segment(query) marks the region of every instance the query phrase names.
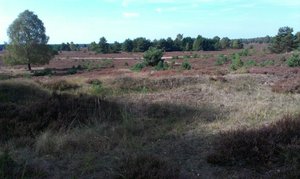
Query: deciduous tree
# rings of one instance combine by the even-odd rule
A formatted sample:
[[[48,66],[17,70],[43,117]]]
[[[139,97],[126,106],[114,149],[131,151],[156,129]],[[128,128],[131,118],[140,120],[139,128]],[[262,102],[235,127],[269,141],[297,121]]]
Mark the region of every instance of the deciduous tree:
[[[32,11],[26,10],[24,12],[20,13],[18,17],[13,22],[9,27],[7,32],[9,39],[9,43],[6,49],[5,62],[13,65],[20,64],[27,64],[29,72],[31,69],[31,64],[45,64],[49,62],[53,56],[52,50],[47,44],[49,37],[45,33],[45,28],[43,23]]]

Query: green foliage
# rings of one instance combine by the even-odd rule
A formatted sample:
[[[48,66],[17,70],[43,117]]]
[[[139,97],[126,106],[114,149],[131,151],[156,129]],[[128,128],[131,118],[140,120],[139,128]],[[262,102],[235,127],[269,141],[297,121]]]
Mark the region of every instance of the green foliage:
[[[126,52],[132,52],[133,50],[133,41],[129,39],[127,39],[123,42],[122,46],[122,50]]]
[[[257,65],[256,61],[252,60],[247,60],[246,62],[245,60],[244,66],[248,68],[250,67],[257,66]]]
[[[232,70],[236,70],[242,67],[243,67],[244,64],[240,57],[240,55],[236,53],[233,57],[231,61],[230,69]]]
[[[134,71],[139,72],[140,71],[145,67],[147,66],[143,63],[136,63],[135,65],[131,67],[131,70]]]
[[[98,44],[99,48],[98,51],[99,53],[103,53],[106,54],[104,53],[109,53],[109,43],[108,45],[107,41],[105,37],[101,37]]]
[[[215,63],[215,65],[222,65],[228,62],[229,60],[227,56],[223,54],[219,54],[221,55],[218,55],[217,60]]]
[[[300,66],[300,55],[298,54],[293,54],[289,59],[288,57],[287,63],[289,67],[296,67]]]
[[[196,39],[193,44],[193,50],[196,51],[202,50],[203,37],[199,35]]]
[[[278,31],[278,33],[273,39],[271,46],[270,45],[270,50],[275,53],[279,53],[292,51],[294,47],[295,46],[294,41],[293,28],[287,27],[281,27]]]
[[[225,49],[230,47],[230,39],[227,37],[225,37],[220,40],[220,45],[221,49]]]
[[[182,63],[181,68],[184,70],[191,70],[192,66],[191,65],[188,61],[189,60],[186,60]]]
[[[133,48],[134,46],[133,51],[136,52],[144,52],[149,49],[149,48],[151,45],[151,41],[146,39],[147,38],[140,37],[133,40]]]
[[[92,81],[92,82],[91,86],[92,84],[91,89],[92,94],[97,95],[102,94],[105,90],[101,81],[99,80],[96,80]]]
[[[169,66],[166,62],[162,61],[158,61],[160,62],[155,66],[155,69],[159,71],[160,70],[166,70],[170,67]]]
[[[268,66],[272,66],[276,63],[272,60],[264,60],[264,61],[259,64],[259,65],[263,67]]]
[[[240,54],[238,55],[243,56],[249,56],[250,55],[249,50],[250,49],[244,49],[238,53]]]
[[[243,44],[241,40],[233,40],[231,46],[233,49],[242,49],[243,48]]]
[[[152,47],[150,47],[149,50],[148,50],[145,52],[143,58],[144,56],[144,61],[147,66],[149,65],[152,66],[156,66],[161,60],[162,62],[162,58],[163,54],[162,50]]]
[[[45,28],[42,21],[32,11],[26,10],[20,14],[17,19],[13,21],[13,23],[9,26],[8,31],[8,35],[10,40],[10,44],[6,48],[5,62],[12,65],[21,64],[28,64],[28,70],[31,70],[31,64],[44,64],[48,63],[53,56],[52,50],[47,44],[49,37],[46,36],[45,32]]]
[[[46,69],[37,71],[34,71],[33,76],[50,76],[54,73],[53,72],[51,69],[47,68]]]

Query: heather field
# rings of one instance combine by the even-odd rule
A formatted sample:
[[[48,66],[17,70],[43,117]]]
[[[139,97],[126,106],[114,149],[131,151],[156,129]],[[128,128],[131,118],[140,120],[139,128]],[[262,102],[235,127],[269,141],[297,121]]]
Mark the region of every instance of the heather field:
[[[25,65],[9,66],[0,61],[0,178],[155,178],[298,178],[300,174],[300,67],[288,67],[287,62],[297,51],[276,54],[269,51],[267,44],[248,44],[242,49],[231,49],[216,51],[165,52],[163,56],[166,67],[162,70],[149,66],[139,69],[134,66],[143,60],[143,53],[129,53],[99,54],[86,50],[69,52],[61,51],[47,65],[32,65],[32,72],[28,72]],[[240,59],[241,65],[235,66],[233,59]],[[4,55],[0,53],[0,59]]]

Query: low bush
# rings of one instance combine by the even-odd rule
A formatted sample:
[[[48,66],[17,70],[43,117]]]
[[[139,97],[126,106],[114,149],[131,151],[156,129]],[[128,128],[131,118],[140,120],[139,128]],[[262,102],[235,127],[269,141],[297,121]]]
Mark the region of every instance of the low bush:
[[[182,63],[181,68],[184,70],[191,70],[192,67],[190,63],[186,60]]]
[[[142,69],[146,67],[147,66],[143,63],[138,63],[136,64],[132,67],[131,68],[132,71],[134,71],[138,72],[142,70]]]
[[[247,68],[255,66],[257,66],[257,65],[256,61],[252,60],[247,60],[246,62],[245,60],[244,66]]]
[[[250,49],[244,49],[239,52],[237,53],[241,56],[249,56],[250,55],[249,50]]]
[[[252,129],[246,129],[246,128],[225,132],[222,133],[215,144],[215,152],[208,156],[207,161],[212,164],[234,166],[253,167],[256,169],[265,169],[288,168],[292,173],[296,172],[297,168],[299,169],[300,163],[300,138],[299,134],[300,128],[300,116],[293,118],[287,116],[282,119],[272,124],[263,126],[263,127]],[[297,155],[293,155],[294,153],[298,153]]]
[[[220,55],[218,55],[217,60],[215,63],[215,65],[222,65],[228,62],[229,60],[227,56],[222,54]]]
[[[160,158],[154,156],[150,156],[144,155],[145,156],[141,156],[129,158],[124,160],[121,164],[117,171],[118,175],[114,177],[117,178],[134,178],[141,179],[145,178],[160,179],[165,179],[170,178],[174,179],[179,178],[179,172],[180,170],[176,167],[171,165],[165,161]]]
[[[276,63],[272,60],[265,60],[263,61],[259,64],[261,67],[272,66]]]
[[[289,67],[296,67],[300,66],[300,55],[298,54],[293,54],[292,56],[288,58],[287,63]]]
[[[166,70],[170,67],[169,66],[166,62],[162,61],[160,61],[155,67],[155,69],[159,71],[162,70]]]
[[[243,67],[244,64],[240,57],[240,55],[236,53],[236,54],[233,55],[231,62],[230,69],[232,70],[236,70],[242,67]]]
[[[147,50],[144,54],[143,59],[144,57],[144,61],[147,66],[155,66],[162,60],[163,52],[162,50],[152,47],[150,47],[149,50]]]

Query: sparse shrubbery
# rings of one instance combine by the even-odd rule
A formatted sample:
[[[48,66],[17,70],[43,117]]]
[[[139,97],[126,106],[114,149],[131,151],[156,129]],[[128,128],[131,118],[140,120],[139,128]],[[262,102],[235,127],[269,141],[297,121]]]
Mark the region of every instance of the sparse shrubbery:
[[[287,63],[289,67],[296,67],[300,66],[300,55],[298,54],[293,54],[289,59],[288,57]]]
[[[299,177],[300,155],[299,157],[300,147],[300,140],[299,136],[300,124],[299,116],[294,119],[288,116],[283,119],[272,124],[255,129],[246,129],[246,128],[225,132],[221,134],[219,139],[215,145],[215,152],[207,157],[207,161],[210,163],[220,165],[238,166],[249,167],[253,167],[257,169],[267,169],[283,167],[286,171],[281,171],[295,174],[295,171]],[[299,153],[296,155],[292,154]]]

